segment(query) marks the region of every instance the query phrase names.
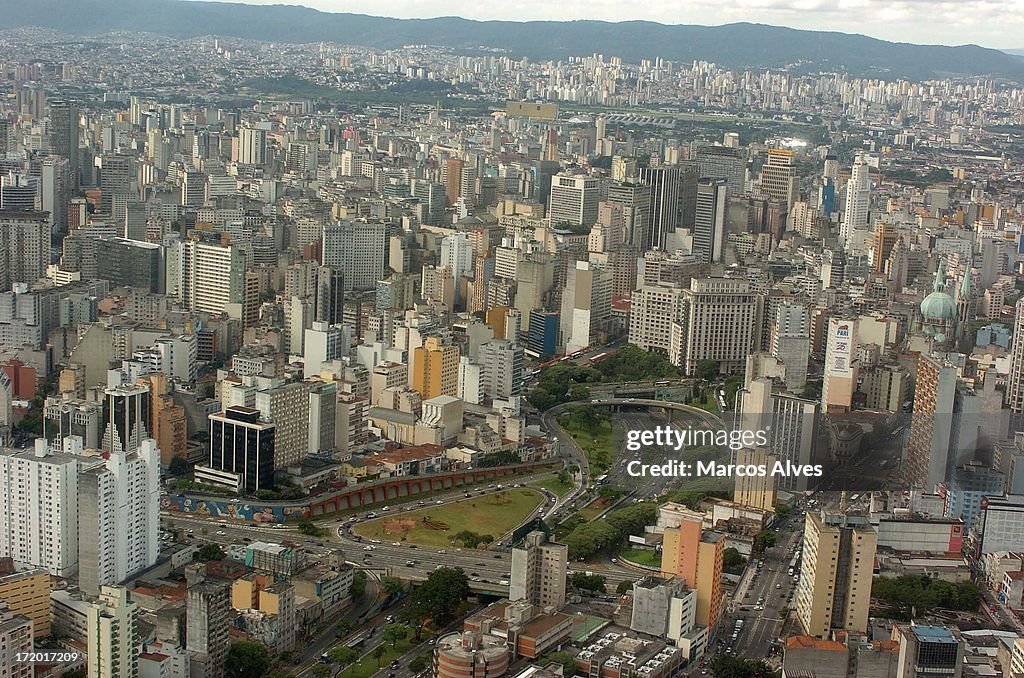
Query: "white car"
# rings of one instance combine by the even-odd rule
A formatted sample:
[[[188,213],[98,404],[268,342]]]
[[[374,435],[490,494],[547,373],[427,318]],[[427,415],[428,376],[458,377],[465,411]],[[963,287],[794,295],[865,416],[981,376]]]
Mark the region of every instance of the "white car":
[[[376,548],[375,547],[371,545],[366,545],[363,550],[366,551],[372,551]]]
[[[219,536],[225,536],[226,534],[226,532],[222,530],[219,530],[215,533]]]

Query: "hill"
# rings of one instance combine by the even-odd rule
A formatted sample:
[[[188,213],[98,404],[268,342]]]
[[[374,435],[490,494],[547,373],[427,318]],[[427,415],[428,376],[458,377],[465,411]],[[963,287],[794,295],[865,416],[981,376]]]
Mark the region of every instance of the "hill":
[[[534,59],[554,59],[598,53],[620,56],[631,63],[658,56],[675,61],[709,60],[731,68],[795,66],[804,70],[838,70],[860,75],[922,79],[953,76],[996,75],[1024,82],[1024,62],[1006,52],[969,45],[950,47],[888,42],[861,35],[809,31],[747,23],[718,26],[666,25],[652,22],[552,21],[517,22],[477,21],[451,17],[428,19],[396,19],[344,13],[327,13],[303,7],[178,0],[0,0],[0,12],[5,27],[41,26],[80,36],[119,31],[147,32],[180,37],[204,35],[300,43],[322,41],[389,49],[407,44],[430,44],[468,51],[483,46]]]

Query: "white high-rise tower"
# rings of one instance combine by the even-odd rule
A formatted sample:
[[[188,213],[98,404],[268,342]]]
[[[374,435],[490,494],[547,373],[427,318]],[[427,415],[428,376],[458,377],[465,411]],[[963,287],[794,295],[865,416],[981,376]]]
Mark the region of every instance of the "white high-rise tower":
[[[863,155],[858,154],[852,168],[852,176],[847,185],[845,208],[841,224],[840,237],[844,243],[850,242],[854,231],[865,231],[868,227],[871,191],[871,182],[867,163]]]

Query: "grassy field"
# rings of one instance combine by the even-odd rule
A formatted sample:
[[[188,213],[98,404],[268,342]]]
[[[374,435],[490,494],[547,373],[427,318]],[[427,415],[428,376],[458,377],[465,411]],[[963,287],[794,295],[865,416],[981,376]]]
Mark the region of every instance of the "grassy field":
[[[607,502],[601,499],[599,499],[581,508],[577,511],[577,515],[585,521],[589,522],[598,516],[603,511],[607,508]]]
[[[630,562],[643,566],[652,567],[660,567],[661,564],[662,554],[650,549],[625,549],[619,553],[619,557]]]
[[[342,674],[347,678],[368,678],[395,659],[397,659],[407,653],[413,646],[411,631],[406,640],[400,641],[393,648],[389,642],[382,643],[385,650],[379,661],[372,656],[372,652],[365,655],[353,665],[346,668]]]
[[[567,417],[560,423],[568,434],[570,434],[583,451],[590,467],[591,475],[598,476],[605,473],[610,468],[614,449],[616,445],[616,436],[610,420],[604,420],[595,428],[581,428]]]
[[[573,489],[574,485],[571,480],[566,483],[561,483],[556,475],[537,482],[536,485],[548,490],[560,497],[565,495]]]
[[[543,502],[543,496],[536,490],[521,488],[466,499],[450,504],[400,513],[392,512],[376,519],[359,524],[353,531],[364,538],[390,542],[404,542],[431,547],[462,546],[453,542],[453,536],[462,531],[470,531],[480,534],[489,534],[495,540],[515,528],[534,510]]]

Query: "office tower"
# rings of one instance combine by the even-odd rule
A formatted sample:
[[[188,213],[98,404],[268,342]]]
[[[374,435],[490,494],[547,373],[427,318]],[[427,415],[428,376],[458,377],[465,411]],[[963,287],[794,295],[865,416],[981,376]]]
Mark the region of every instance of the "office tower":
[[[809,465],[814,457],[815,442],[818,434],[819,402],[773,391],[773,380],[765,377],[752,378],[749,369],[746,384],[738,393],[736,407],[742,425],[737,428],[753,431],[766,431],[769,437],[769,450],[781,460],[788,461],[795,466]],[[776,479],[777,488],[791,492],[807,490],[808,486],[807,476],[787,475]]]
[[[260,420],[260,410],[242,406],[229,406],[221,412],[209,415],[210,427],[210,449],[208,463],[195,469],[196,479],[233,488],[250,493],[260,489],[269,489],[274,486],[275,425]]]
[[[38,207],[39,187],[39,181],[34,177],[12,171],[5,175],[0,176],[0,210],[12,212],[29,212],[36,211]]]
[[[914,395],[913,414],[904,461],[905,478],[910,486],[930,492],[940,483],[950,480],[956,467],[972,460],[979,441],[979,426],[981,418],[981,398],[958,378],[958,367],[941,357],[922,354],[918,360]]]
[[[188,207],[195,208],[202,207],[206,201],[207,175],[201,171],[195,170],[190,170],[183,173],[182,177],[181,192],[181,205]]]
[[[623,205],[623,216],[625,231],[624,242],[640,250],[645,249],[649,239],[652,215],[651,209],[652,197],[652,189],[650,185],[635,183],[613,183],[608,188],[607,201]]]
[[[343,276],[346,291],[375,289],[376,281],[384,277],[385,258],[387,251],[386,226],[381,223],[344,222],[330,225],[324,228],[322,242],[322,265],[338,270]]]
[[[223,678],[225,671],[224,663],[230,647],[229,635],[231,604],[231,589],[227,580],[207,579],[204,572],[205,564],[197,563],[187,566],[187,621],[186,648],[191,666],[190,676],[206,678]]]
[[[351,459],[353,453],[364,448],[368,440],[368,425],[369,399],[348,393],[338,392],[338,416],[336,430],[335,446],[338,451],[336,458],[341,461]]]
[[[549,216],[553,229],[565,224],[590,227],[596,222],[598,215],[598,205],[600,198],[600,188],[598,179],[589,177],[558,174],[552,178],[551,191],[549,202]]]
[[[444,179],[445,193],[448,206],[454,205],[462,196],[462,178],[464,166],[464,162],[458,158],[453,157],[447,159],[445,166]]]
[[[122,678],[138,676],[138,659],[137,648],[139,641],[137,623],[137,603],[129,601],[128,591],[123,587],[103,586],[98,599],[89,603],[86,620],[88,645],[86,664],[88,678]]]
[[[332,382],[314,382],[309,387],[309,424],[308,446],[307,450],[309,454],[324,454],[334,449],[335,443],[337,420],[337,385]]]
[[[733,501],[739,504],[765,511],[774,512],[776,507],[777,489],[777,478],[770,472],[765,475],[737,475],[734,482]],[[767,448],[743,448],[735,452],[733,463],[739,466],[762,466],[770,471],[779,459],[778,455],[774,454]]]
[[[0,242],[4,243],[4,247],[0,250],[0,263],[6,271],[3,289],[10,289],[10,285],[17,282],[23,282],[30,285],[45,276],[47,267],[50,263],[50,230],[47,213],[41,212],[16,212],[0,211]]]
[[[509,601],[526,600],[541,608],[550,607],[560,608],[566,603],[566,586],[568,554],[568,547],[562,544],[547,542],[546,534],[541,531],[532,531],[525,536],[522,546],[513,548],[509,592]]]
[[[912,623],[908,625],[896,624],[893,635],[899,644],[899,656],[895,674],[899,678],[960,678],[965,664],[964,660],[965,642],[960,636],[958,629]]]
[[[82,470],[79,477],[78,512],[79,538],[78,542],[79,586],[83,592],[96,596],[103,585],[120,583],[155,564],[159,550],[160,454],[153,439],[144,439],[136,450],[111,452],[99,463]]]
[[[727,197],[727,182],[722,179],[700,179],[697,184],[693,236],[693,252],[702,263],[716,263],[721,261],[725,240],[725,229]]]
[[[303,378],[307,379],[320,373],[324,364],[342,357],[347,353],[345,330],[342,326],[332,325],[318,321],[313,321],[312,326],[305,330],[303,346]],[[279,428],[278,435],[278,447],[280,456],[281,432]]]
[[[13,611],[8,603],[0,598],[0,675],[4,678],[32,678],[35,674],[34,662],[22,656],[33,652],[33,621],[28,617]]]
[[[856,390],[859,370],[857,365],[858,345],[858,319],[831,318],[828,325],[824,375],[822,393],[822,412],[837,411],[842,412],[847,411],[852,407],[853,397]]]
[[[588,250],[592,252],[605,252],[620,247],[625,242],[626,234],[625,209],[622,204],[610,201],[603,201],[599,203],[597,221],[592,228],[588,240]]]
[[[529,331],[531,315],[534,311],[544,309],[552,287],[554,271],[551,254],[543,251],[535,251],[526,255],[519,263],[517,267],[516,288],[514,303],[515,308],[523,315],[523,331]]]
[[[96,253],[96,275],[97,279],[110,281],[112,287],[130,287],[144,290],[158,294],[164,294],[166,277],[165,250],[161,245],[141,241],[122,238],[103,238],[95,241],[94,245]]]
[[[694,279],[689,289],[683,291],[683,308],[680,322],[674,324],[671,347],[669,354],[670,360],[688,375],[694,375],[698,361],[707,360],[718,362],[721,373],[737,373],[744,369],[747,355],[758,347],[764,296],[751,290],[749,281],[720,278]]]
[[[17,571],[5,569],[0,574],[0,605],[6,603],[14,614],[25,615],[32,623],[32,635],[36,638],[45,638],[51,635],[51,610],[50,597],[53,589],[49,571],[44,568],[35,568]],[[1,658],[0,666],[5,666]]]
[[[305,457],[308,446],[308,402],[309,384],[305,382],[294,382],[255,392],[255,407],[260,413],[260,420],[274,425],[274,470],[284,469],[300,462]]]
[[[343,323],[344,311],[344,274],[340,271],[327,266],[320,266],[316,272],[316,292],[314,308],[314,321],[318,321],[333,325],[339,325]]]
[[[494,339],[483,343],[480,347],[478,360],[483,369],[483,388],[485,398],[506,400],[514,396],[520,395],[523,377],[523,349],[515,343],[502,339]]]
[[[683,291],[680,286],[670,285],[644,285],[632,292],[631,298],[629,332],[629,342],[645,350],[663,352],[666,356],[671,349],[673,323],[679,322],[683,306]]]
[[[132,452],[139,448],[143,440],[149,437],[148,428],[150,419],[149,406],[150,399],[148,386],[144,384],[122,384],[105,389],[103,402],[102,449],[107,452],[118,453]]]
[[[713,639],[716,634],[716,627],[721,615],[723,561],[726,537],[723,533],[703,530],[703,515],[674,504],[666,504],[660,509],[666,516],[659,515],[659,524],[664,524],[664,534],[661,573],[663,577],[679,577],[692,589],[697,590],[697,602],[695,620],[697,624],[708,628],[709,639]]]
[[[473,272],[473,248],[468,235],[464,233],[455,233],[443,237],[441,244],[441,257],[439,265],[451,269],[456,280]]]
[[[893,250],[896,244],[900,239],[900,234],[895,228],[880,221],[875,225],[874,245],[871,252],[872,258],[872,270],[876,273],[880,274],[885,273],[886,267]]]
[[[420,393],[422,401],[442,395],[456,396],[458,388],[458,373],[459,351],[457,346],[444,343],[440,337],[426,337],[423,345],[414,349],[412,388]]]
[[[604,329],[611,314],[611,299],[612,279],[611,272],[604,267],[587,261],[576,261],[574,267],[569,269],[567,281],[562,296],[561,311],[561,333],[567,352],[573,352],[596,343],[598,333]]]
[[[67,159],[69,167],[69,186],[73,190],[78,188],[80,167],[79,162],[79,111],[76,103],[64,100],[49,101],[51,128],[51,149],[54,154]]]
[[[419,214],[421,223],[438,226],[444,223],[444,213],[447,197],[444,185],[420,179],[412,179],[412,196],[418,200],[422,209]]]
[[[267,136],[265,130],[248,127],[243,127],[238,130],[237,153],[237,162],[242,165],[264,165],[267,160]]]
[[[234,312],[235,317],[241,317],[241,309],[244,302],[246,259],[244,250],[237,246],[221,246],[187,239],[168,251],[168,270],[177,269],[176,277],[168,274],[168,295],[174,292],[188,310],[213,314],[229,313]]]
[[[793,303],[783,303],[775,309],[774,321],[771,326],[770,335],[770,354],[785,364],[786,386],[789,391],[796,393],[802,392],[806,384],[810,345],[810,320],[806,307]]]
[[[762,193],[783,205],[787,213],[791,212],[799,196],[799,179],[794,161],[794,155],[793,151],[781,149],[768,149],[766,161],[761,168],[759,176],[759,187]]]
[[[643,168],[639,169],[639,181],[651,187],[650,222],[644,249],[666,249],[668,235],[674,233],[679,222],[680,190],[680,173],[678,167],[671,167]]]
[[[806,513],[803,548],[803,563],[795,597],[797,616],[806,634],[820,638],[829,638],[833,629],[862,634],[867,631],[877,534],[866,520],[858,524],[847,524],[853,516],[819,514],[809,511]]]
[[[740,149],[730,148],[723,146],[700,146],[696,152],[699,178],[721,178],[727,180],[728,194],[732,196],[746,193],[746,161]]]
[[[1024,414],[1024,296],[1015,305],[1014,323],[1010,353],[1010,369],[1007,377],[1006,396],[1006,405],[1011,412],[1018,415]]]
[[[11,558],[17,566],[43,567],[55,576],[67,578],[74,574],[78,561],[78,458],[69,454],[51,453],[44,439],[36,439],[34,449],[0,449],[0,557]]]
[[[148,429],[152,437],[156,442],[161,454],[161,465],[167,467],[174,458],[186,456],[187,432],[185,407],[175,403],[170,391],[168,375],[158,372],[139,377],[138,381],[148,386],[150,398],[149,410],[150,418]]]
[[[134,158],[128,155],[116,154],[104,154],[101,158],[101,206],[104,211],[112,215],[116,221],[124,215],[114,208],[117,197],[123,200],[132,194],[132,184],[135,174]]]
[[[869,168],[863,155],[858,154],[852,168],[852,175],[847,185],[845,206],[840,231],[840,238],[845,243],[853,240],[857,231],[866,231],[868,227],[871,195],[871,183]]]
[[[68,161],[61,157],[52,156],[42,159],[40,169],[40,210],[49,213],[49,223],[53,232],[62,233],[66,231],[68,203],[70,199],[70,166]]]

